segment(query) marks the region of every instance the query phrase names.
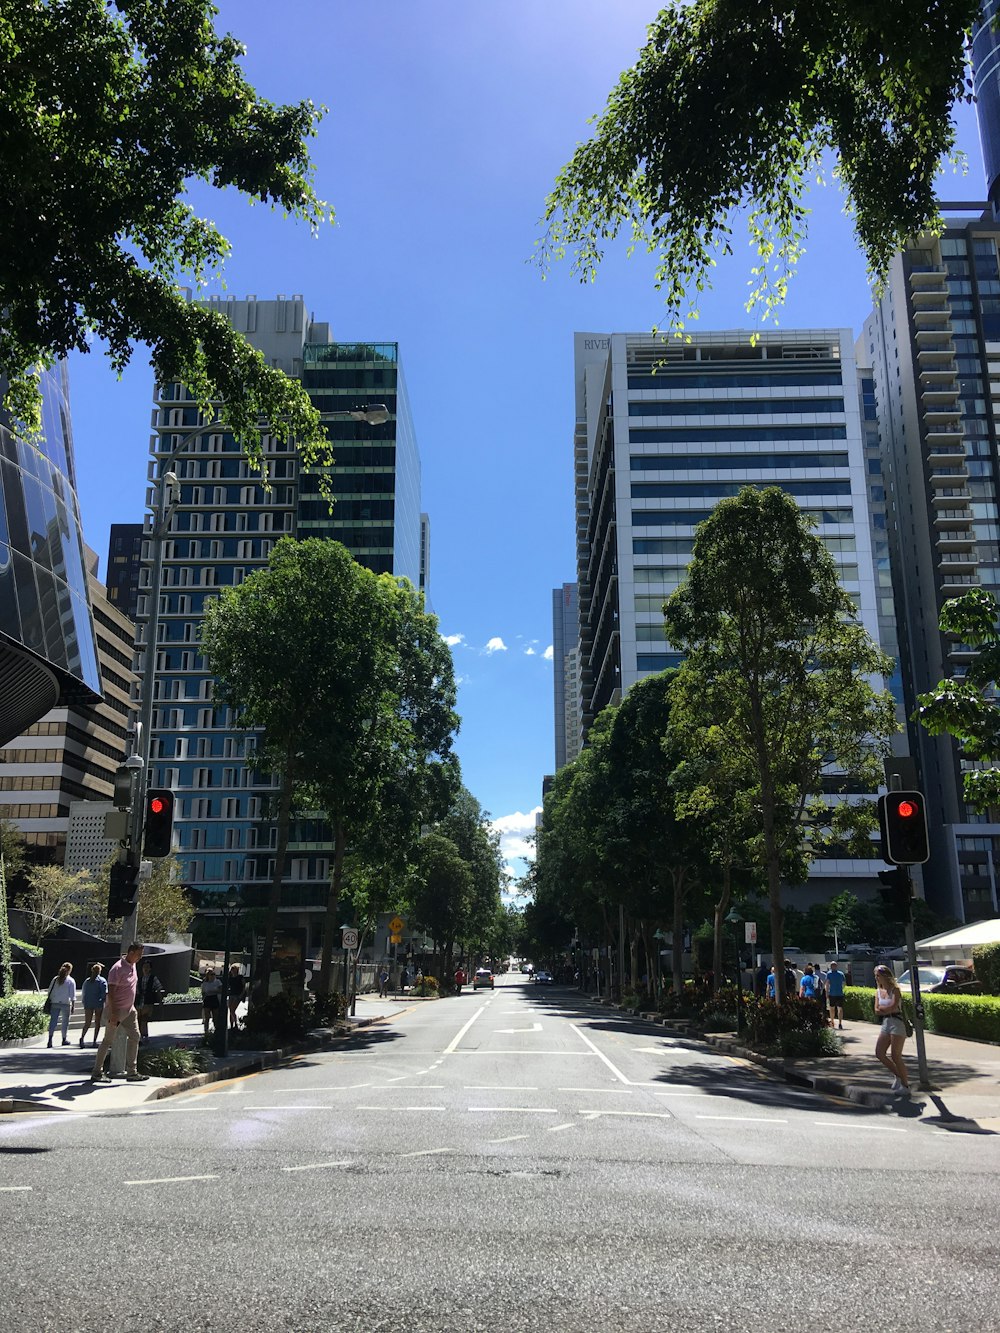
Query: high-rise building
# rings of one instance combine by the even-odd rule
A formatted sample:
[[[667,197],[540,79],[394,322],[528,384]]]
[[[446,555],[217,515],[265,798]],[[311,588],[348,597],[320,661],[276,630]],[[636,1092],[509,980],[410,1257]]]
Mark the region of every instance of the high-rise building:
[[[998,14],[998,0],[982,0],[979,23],[973,30],[972,45],[973,79],[989,203],[995,216],[1000,208],[1000,34],[993,26]]]
[[[894,646],[888,568],[876,572],[876,543],[885,522],[874,436],[865,430],[864,377],[859,378],[852,332],[818,329],[793,331],[694,333],[688,342],[669,342],[637,334],[577,334],[575,459],[582,710],[584,731],[639,678],[680,662],[679,654],[664,639],[662,604],[683,580],[692,553],[695,530],[722,498],[734,496],[746,485],[775,486],[794,497],[837,562],[843,584],[857,606],[860,621],[875,640]],[[849,888],[874,889],[879,860],[845,858],[815,861],[805,902]],[[884,563],[888,553],[879,545],[877,555]]]
[[[119,523],[110,525],[109,545],[105,578],[108,600],[134,622],[137,610],[143,531],[143,523]]]
[[[576,583],[567,583],[552,591],[553,627],[553,668],[555,747],[555,765],[556,771],[579,754],[581,743],[579,680],[579,634],[578,591]]]
[[[214,424],[198,432],[199,412],[178,383],[157,386],[150,477],[166,472],[168,456],[191,434],[170,465],[180,484],[180,499],[164,541],[151,734],[151,782],[176,791],[175,839],[185,881],[201,892],[242,885],[246,902],[256,901],[271,878],[275,830],[268,817],[274,789],[271,777],[253,766],[253,734],[239,729],[233,711],[213,705],[213,681],[197,647],[205,601],[265,565],[273,545],[282,535],[328,537],[341,541],[362,565],[421,583],[421,525],[419,456],[396,343],[335,343],[326,324],[311,320],[301,297],[212,302],[271,362],[302,381],[326,423],[335,458],[330,477],[335,506],[320,494],[318,475],[302,471],[294,448],[265,441],[270,485],[266,490],[231,436]],[[310,948],[319,943],[332,851],[321,819],[301,819],[292,830],[283,894],[284,921],[308,928]],[[140,644],[145,644],[152,545],[144,543],[138,618]],[[359,406],[384,406],[386,421],[357,420]]]
[[[39,859],[64,862],[71,805],[77,801],[107,802],[113,794],[115,769],[125,760],[134,675],[132,669],[134,624],[107,599],[105,588],[97,578],[98,556],[86,547],[89,592],[94,621],[103,695],[96,703],[65,704],[51,710],[0,749],[0,817],[16,822],[27,845],[34,848]]]
[[[14,437],[7,418],[0,413],[0,744],[13,740],[54,706],[92,702],[100,697],[101,684],[87,590],[81,523],[77,501],[67,371],[62,361],[42,374],[42,436],[32,442]]]
[[[912,715],[918,696],[945,677],[960,673],[975,654],[970,647],[940,635],[937,621],[943,602],[978,586],[1000,595],[1000,528],[998,444],[1000,401],[1000,228],[986,204],[941,205],[949,214],[941,237],[924,236],[911,242],[892,264],[884,294],[864,326],[863,345],[872,365],[881,451],[884,462],[906,716]],[[928,805],[932,855],[924,876],[927,900],[940,912],[966,921],[997,915],[997,861],[1000,850],[1000,825],[966,808],[962,798],[963,759],[950,737],[931,737],[919,725],[909,723],[910,746]]]

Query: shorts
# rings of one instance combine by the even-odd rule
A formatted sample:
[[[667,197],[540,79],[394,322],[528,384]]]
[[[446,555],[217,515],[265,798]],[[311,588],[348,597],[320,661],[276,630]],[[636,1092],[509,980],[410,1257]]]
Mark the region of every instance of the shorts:
[[[898,1036],[906,1037],[906,1030],[904,1022],[902,1018],[894,1015],[883,1018],[880,1031],[883,1035]]]
[[[831,1008],[844,1008],[844,995],[829,995],[829,1004]]]

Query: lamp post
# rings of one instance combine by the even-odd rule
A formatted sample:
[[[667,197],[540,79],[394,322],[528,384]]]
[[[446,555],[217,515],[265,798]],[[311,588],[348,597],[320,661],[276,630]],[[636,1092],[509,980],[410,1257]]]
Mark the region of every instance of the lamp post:
[[[215,1055],[225,1057],[228,1053],[229,1025],[228,1005],[230,956],[230,932],[232,923],[240,916],[242,909],[238,886],[230,885],[219,908],[224,918],[224,963],[220,1001],[220,1010],[216,1021],[215,1040]]]
[[[743,996],[741,970],[741,953],[738,926],[743,923],[743,918],[733,907],[730,911],[725,920],[734,926],[734,939],[736,959],[737,1013],[737,1033],[741,1032],[744,1025],[743,1020]]]

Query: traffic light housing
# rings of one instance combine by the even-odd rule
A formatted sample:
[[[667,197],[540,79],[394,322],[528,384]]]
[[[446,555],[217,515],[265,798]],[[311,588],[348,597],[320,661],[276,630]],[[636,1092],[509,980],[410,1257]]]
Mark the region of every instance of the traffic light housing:
[[[146,792],[143,851],[145,856],[151,858],[161,858],[170,855],[175,802],[173,792],[168,789],[151,788]]]
[[[131,916],[134,910],[137,893],[137,867],[115,862],[110,869],[110,883],[107,914],[110,919],[122,918]]]
[[[923,864],[929,860],[929,845],[925,803],[923,794],[916,791],[893,791],[879,797],[879,816],[882,838],[883,859],[890,864],[899,865]]]
[[[878,877],[883,887],[880,890],[880,897],[887,918],[892,921],[904,923],[908,920],[911,912],[912,894],[909,872],[905,867],[897,867],[891,870],[878,872]]]

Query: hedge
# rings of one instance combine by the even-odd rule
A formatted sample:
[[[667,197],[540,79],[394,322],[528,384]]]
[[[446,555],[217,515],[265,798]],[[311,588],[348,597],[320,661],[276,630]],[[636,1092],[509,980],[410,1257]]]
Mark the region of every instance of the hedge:
[[[5,1042],[21,1040],[44,1032],[48,1024],[48,1019],[42,1010],[40,1000],[33,998],[11,997],[0,1000],[0,1042]]]
[[[934,994],[924,993],[922,997],[925,1015],[924,1029],[933,1032],[983,1041],[1000,1043],[1000,997],[990,996]],[[845,991],[845,1015],[849,1020],[875,1022],[874,1005],[875,988],[847,987]],[[910,995],[904,994],[904,1007],[912,1020],[912,1001]]]
[[[995,942],[974,947],[972,953],[976,977],[981,983],[985,992],[991,995],[1000,995],[1000,942]]]

